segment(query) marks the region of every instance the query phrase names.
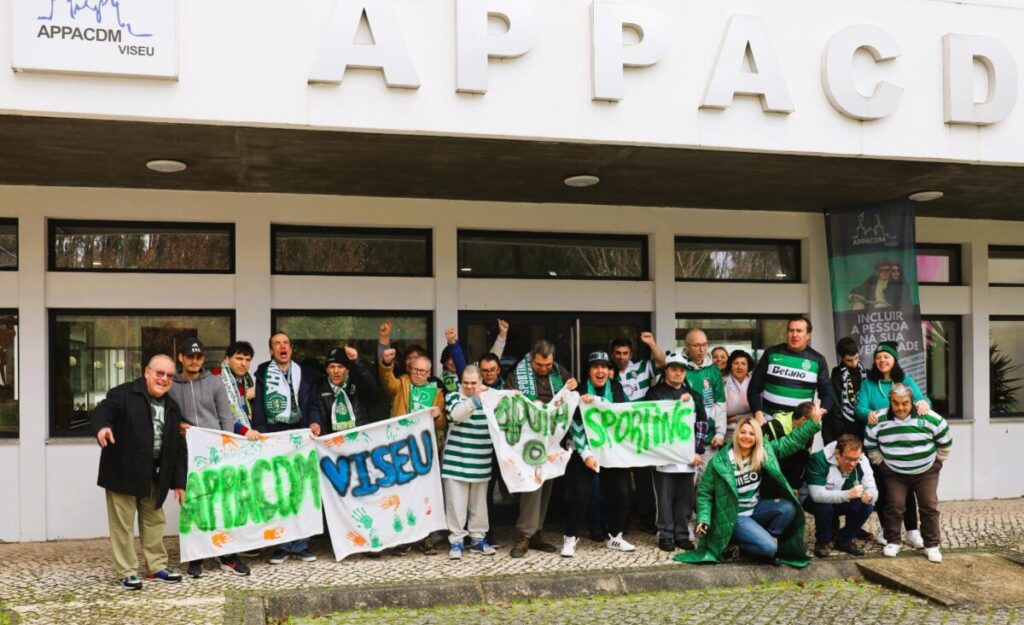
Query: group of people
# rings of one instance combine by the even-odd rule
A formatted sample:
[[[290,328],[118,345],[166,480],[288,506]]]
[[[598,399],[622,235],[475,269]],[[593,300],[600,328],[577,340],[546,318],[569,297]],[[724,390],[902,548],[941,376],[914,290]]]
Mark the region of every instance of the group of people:
[[[815,556],[828,557],[834,549],[856,555],[865,553],[857,540],[879,540],[886,556],[896,556],[903,540],[940,562],[937,496],[938,474],[951,446],[948,427],[899,364],[895,346],[879,345],[870,371],[859,365],[859,348],[851,338],[838,341],[839,364],[830,373],[825,358],[810,346],[811,322],[802,316],[788,322],[786,342],[765,350],[756,362],[749,352],[710,348],[705,332],[689,329],[681,354],[662,350],[648,331],[639,337],[650,349],[651,359],[633,360],[633,344],[624,337],[587,356],[585,379],[579,381],[555,360],[555,347],[542,339],[503,376],[502,361],[509,325],[498,319],[498,336],[488,352],[469,364],[453,329],[448,330],[437,377],[427,350],[413,344],[400,350],[391,341],[391,322],[382,324],[375,359],[344,345],[330,351],[322,368],[294,362],[289,335],[277,331],[269,340],[270,358],[250,374],[255,349],[245,340],[229,344],[222,362],[207,371],[205,347],[197,338],[184,341],[174,359],[162,354],[149,359],[141,378],[112,389],[91,415],[94,432],[102,449],[98,483],[106,492],[110,533],[117,576],[126,590],[142,588],[132,536],[136,514],[149,580],[178,583],[183,577],[170,568],[162,538],[165,523],[161,506],[170,492],[182,503],[186,481],[185,431],[192,426],[225,431],[256,440],[271,432],[309,429],[316,437],[372,423],[370,406],[382,392],[389,400],[391,417],[429,409],[436,430],[444,495],[449,559],[461,559],[464,551],[493,556],[496,547],[489,525],[492,490],[499,478],[481,396],[491,389],[514,391],[537,403],[559,401],[561,391],[579,391],[581,404],[693,400],[695,453],[689,462],[652,467],[601,468],[592,450],[578,409],[563,443],[573,452],[565,472],[566,522],[561,549],[543,539],[542,531],[556,480],[547,480],[535,491],[520,494],[510,557],[521,558],[531,549],[573,558],[586,522],[587,510],[598,492],[606,515],[604,543],[611,550],[634,551],[626,536],[630,511],[656,534],[658,547],[684,562],[718,562],[738,554],[805,567],[804,510],[815,518]],[[268,563],[316,560],[306,538],[274,547]],[[219,568],[231,574],[250,575],[250,568],[238,554],[219,557]],[[885,531],[879,537],[868,534],[861,527],[876,509]],[[187,574],[195,579],[205,574],[203,561],[187,564]],[[823,428],[824,449],[810,453],[812,438]],[[426,554],[437,553],[431,537],[416,545]],[[393,548],[398,555],[413,547]]]

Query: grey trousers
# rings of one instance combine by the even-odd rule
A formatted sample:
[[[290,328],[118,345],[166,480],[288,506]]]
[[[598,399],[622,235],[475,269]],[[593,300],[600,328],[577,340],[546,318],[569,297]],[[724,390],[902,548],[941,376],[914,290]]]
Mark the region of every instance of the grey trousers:
[[[539,532],[543,527],[553,486],[553,480],[546,480],[538,490],[519,494],[519,514],[516,524],[517,531],[523,536],[530,537]]]
[[[695,492],[694,483],[695,473],[666,473],[654,471],[656,506],[656,526],[659,539],[666,538],[677,540],[689,540],[689,519],[694,509]]]
[[[450,544],[462,543],[467,534],[474,543],[484,538],[489,528],[489,521],[487,507],[487,493],[489,482],[469,482],[444,477],[443,484],[446,520],[448,527]]]

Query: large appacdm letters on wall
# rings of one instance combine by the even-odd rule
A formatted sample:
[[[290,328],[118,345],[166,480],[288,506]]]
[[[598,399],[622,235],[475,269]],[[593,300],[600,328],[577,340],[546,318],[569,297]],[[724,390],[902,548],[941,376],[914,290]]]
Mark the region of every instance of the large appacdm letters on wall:
[[[178,0],[12,0],[12,66],[15,71],[55,72],[176,79],[178,74],[177,28],[178,20]]]

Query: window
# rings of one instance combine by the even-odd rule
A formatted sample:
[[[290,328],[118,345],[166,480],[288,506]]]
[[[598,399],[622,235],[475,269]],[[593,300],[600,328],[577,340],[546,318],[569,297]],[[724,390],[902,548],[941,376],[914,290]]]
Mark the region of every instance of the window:
[[[136,272],[223,273],[234,273],[234,224],[49,220],[49,256],[48,267],[50,271]]]
[[[946,245],[918,244],[916,248],[918,277],[919,284],[942,285],[962,285],[961,270],[961,245]]]
[[[19,410],[18,361],[19,356],[18,313],[13,310],[0,311],[0,438],[17,438],[19,433]]]
[[[359,350],[360,357],[372,367],[376,367],[380,325],[387,319],[392,323],[391,342],[401,351],[411,345],[417,345],[432,352],[432,316],[430,312],[342,311],[274,311],[272,315],[272,327],[289,335],[293,348],[293,359],[304,366],[308,366],[319,372],[323,370],[325,358],[332,349],[348,344]],[[373,420],[390,417],[390,399],[380,392],[371,404],[370,411]],[[433,373],[437,374],[437,354],[434,354]],[[256,361],[261,360],[258,346]]]
[[[922,319],[922,328],[926,346],[927,393],[932,402],[934,410],[945,417],[956,418],[963,416],[961,396],[962,380],[961,366],[962,348],[961,321],[959,317],[927,317]]]
[[[17,219],[0,219],[0,271],[7,270],[18,270],[18,224]]]
[[[772,241],[759,240],[694,238],[677,237],[675,241],[675,273],[677,281],[789,282],[800,282],[800,242],[793,240]]]
[[[137,311],[113,313],[109,311],[50,311],[51,436],[91,436],[89,413],[115,386],[139,378],[152,355],[164,353],[175,357],[179,344],[187,338],[197,337],[204,342],[207,352],[207,366],[211,367],[220,361],[234,334],[234,313],[230,311],[185,312],[181,311]]]
[[[1024,285],[1024,247],[998,246],[990,246],[988,267],[989,273],[989,284],[999,286]]]
[[[322,275],[413,276],[429,277],[433,275],[430,230],[316,227],[273,225],[272,230],[272,270],[273,274]]]
[[[990,321],[990,404],[992,417],[1017,417],[1024,416],[1024,367],[1022,367],[1024,350],[1024,317],[992,317]]]
[[[612,280],[648,280],[647,236],[594,235],[588,234],[546,234],[501,232],[459,231],[458,239],[459,276],[465,278],[597,279]]]
[[[787,323],[791,315],[762,316],[718,315],[704,315],[695,317],[676,317],[676,348],[681,352],[685,344],[686,333],[691,329],[701,329],[707,336],[709,345],[708,355],[714,347],[720,346],[731,352],[737,349],[749,352],[756,359],[769,347],[785,342]]]

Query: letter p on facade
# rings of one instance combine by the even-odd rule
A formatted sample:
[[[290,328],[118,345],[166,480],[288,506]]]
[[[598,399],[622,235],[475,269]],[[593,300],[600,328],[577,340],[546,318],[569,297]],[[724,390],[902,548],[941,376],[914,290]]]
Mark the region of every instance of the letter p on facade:
[[[488,62],[490,58],[514,58],[524,55],[532,48],[538,30],[536,13],[526,0],[456,0],[456,15],[457,49],[456,57],[457,92],[484,94],[488,89]],[[492,18],[504,24],[504,32],[496,33],[488,32]]]
[[[606,0],[595,0],[591,6],[592,28],[592,100],[619,101],[624,97],[624,67],[651,67],[666,57],[671,47],[671,41],[664,26],[667,22],[662,12],[652,7],[638,6]],[[640,39],[637,43],[624,44],[624,29],[629,29],[637,33]]]

